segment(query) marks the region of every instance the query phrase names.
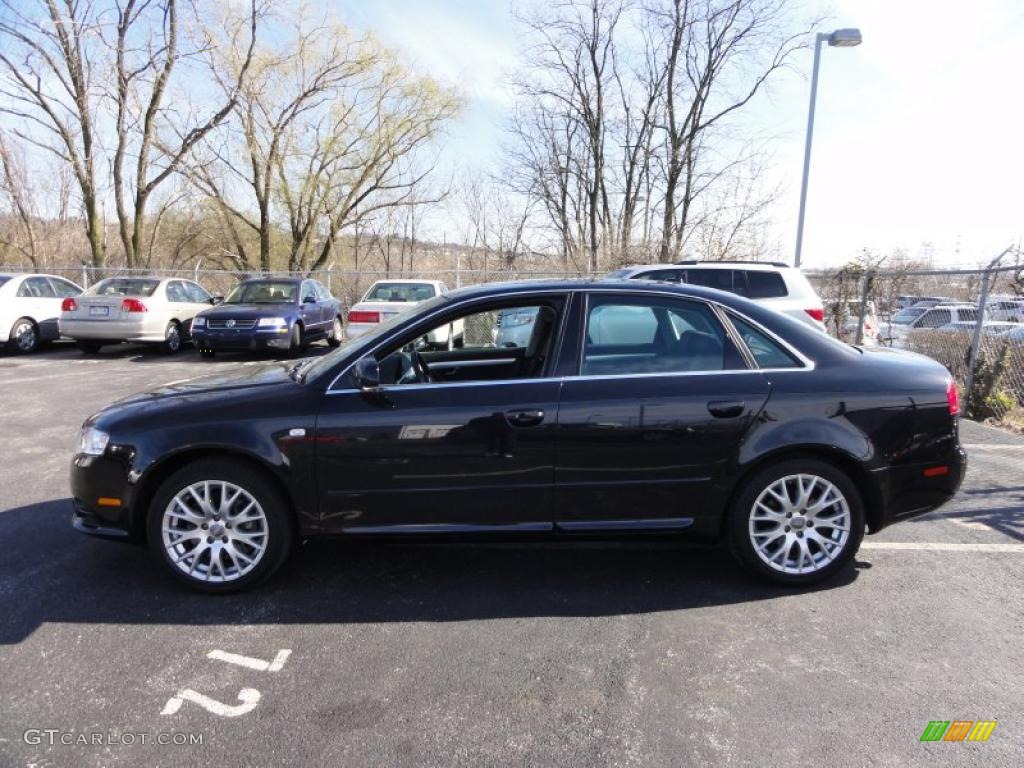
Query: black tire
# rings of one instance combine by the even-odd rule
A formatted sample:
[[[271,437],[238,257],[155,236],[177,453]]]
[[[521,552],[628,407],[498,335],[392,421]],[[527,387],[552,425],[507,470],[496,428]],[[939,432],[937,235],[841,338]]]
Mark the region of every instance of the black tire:
[[[164,341],[159,344],[158,348],[161,353],[168,355],[175,354],[180,350],[182,343],[182,333],[180,324],[176,321],[170,321],[165,329]]]
[[[327,343],[330,347],[335,348],[339,346],[342,342],[342,337],[343,333],[342,328],[342,323],[340,317],[336,317],[332,325],[332,327],[327,337]]]
[[[290,505],[277,488],[256,468],[245,463],[227,458],[215,458],[191,463],[176,471],[161,484],[153,498],[148,511],[146,530],[149,548],[162,568],[179,582],[197,591],[209,593],[227,593],[243,590],[269,577],[283,565],[292,550],[295,534]],[[264,514],[266,522],[265,550],[251,570],[230,581],[215,582],[206,580],[201,573],[190,575],[174,563],[164,545],[163,534],[164,513],[176,495],[193,484],[204,480],[228,482],[242,489],[258,502]],[[211,495],[217,491],[214,482]]]
[[[101,349],[104,344],[102,341],[90,340],[76,340],[76,346],[82,353],[89,354],[97,354]]]
[[[210,349],[201,349],[200,352],[200,356],[205,359],[211,359],[215,357],[215,351]]]
[[[782,460],[760,469],[746,480],[736,494],[728,512],[727,528],[730,551],[743,567],[755,575],[773,582],[790,586],[807,586],[828,579],[848,565],[858,550],[865,531],[865,514],[863,500],[856,485],[847,474],[833,464],[807,457]],[[757,498],[776,482],[788,477],[801,474],[816,476],[832,484],[845,499],[849,519],[847,536],[839,549],[831,553],[831,560],[822,560],[823,564],[808,572],[799,573],[783,572],[784,562],[772,567],[759,555],[751,536],[751,518]],[[791,552],[807,547],[809,553],[820,559],[824,558],[825,548],[812,539],[814,517],[797,513],[795,522],[800,522],[800,527],[785,525],[790,521],[760,523],[767,526],[776,525],[783,529],[784,538],[775,553],[784,548]],[[826,531],[825,536],[842,537],[840,532],[819,520],[817,531]],[[791,531],[801,531],[792,535],[803,539],[805,531],[809,536],[803,544],[795,540],[787,547]],[[835,513],[839,508],[831,505],[822,510],[827,515]],[[800,568],[804,568],[804,560],[800,560]],[[785,517],[780,504],[780,516]],[[789,554],[783,556],[784,561],[789,559]]]
[[[22,317],[17,320],[11,328],[9,336],[8,347],[11,351],[17,354],[29,354],[36,351],[40,344],[40,336],[38,327],[33,320],[27,317]]]
[[[290,334],[289,341],[288,353],[290,357],[295,357],[299,355],[303,349],[304,343],[303,338],[304,334],[300,325],[297,323],[292,326]]]

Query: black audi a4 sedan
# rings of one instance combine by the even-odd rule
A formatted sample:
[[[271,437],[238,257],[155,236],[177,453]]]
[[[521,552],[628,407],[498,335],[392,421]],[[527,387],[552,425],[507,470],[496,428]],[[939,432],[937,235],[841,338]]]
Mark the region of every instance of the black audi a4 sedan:
[[[864,534],[934,509],[957,492],[967,460],[959,444],[957,389],[941,364],[908,352],[849,347],[798,321],[731,294],[692,286],[599,280],[495,284],[461,290],[430,300],[318,359],[274,364],[173,384],[113,404],[85,421],[71,470],[75,527],[84,532],[145,543],[168,574],[201,591],[224,592],[246,587],[274,573],[301,539],[326,535],[354,538],[411,535],[499,534],[525,538],[683,534],[726,544],[741,564],[759,576],[789,585],[808,585],[835,574],[852,560]],[[511,310],[531,319],[532,331],[514,345],[495,345],[497,319]],[[458,319],[466,323],[463,348],[429,352],[423,336]]]

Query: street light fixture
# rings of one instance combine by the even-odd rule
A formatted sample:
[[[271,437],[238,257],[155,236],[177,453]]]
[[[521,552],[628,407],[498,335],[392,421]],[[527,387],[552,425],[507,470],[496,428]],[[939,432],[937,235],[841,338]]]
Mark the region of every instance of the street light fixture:
[[[829,33],[820,33],[816,34],[809,109],[805,143],[802,181],[794,266],[799,268],[801,264],[801,255],[810,159],[814,120],[821,46],[824,41],[831,47],[853,47],[862,43],[862,36],[860,30],[855,28],[842,28]]]

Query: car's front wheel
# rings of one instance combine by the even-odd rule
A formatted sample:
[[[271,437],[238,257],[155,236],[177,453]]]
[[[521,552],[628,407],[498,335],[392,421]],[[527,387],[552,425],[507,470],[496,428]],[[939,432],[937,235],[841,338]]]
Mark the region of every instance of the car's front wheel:
[[[268,577],[282,565],[290,552],[294,536],[287,502],[279,491],[258,472],[245,464],[231,460],[213,459],[190,464],[177,471],[161,484],[151,503],[147,521],[148,543],[161,565],[177,580],[201,592],[230,592],[240,590]]]
[[[342,324],[340,318],[336,317],[333,322],[331,330],[327,338],[327,342],[330,347],[338,347],[342,343],[343,337],[343,333]]]
[[[857,552],[864,532],[865,518],[863,502],[856,486],[848,475],[832,464],[812,459],[792,459],[778,462],[758,471],[744,483],[735,498],[729,512],[729,543],[734,556],[751,572],[775,582],[794,586],[809,585],[830,577],[847,565]]]

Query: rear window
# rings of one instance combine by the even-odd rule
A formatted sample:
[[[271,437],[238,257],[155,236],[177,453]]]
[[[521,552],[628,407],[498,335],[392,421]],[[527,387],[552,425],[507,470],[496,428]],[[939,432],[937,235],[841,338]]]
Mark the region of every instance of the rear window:
[[[0,275],[0,286],[7,282],[11,279],[10,276],[4,275]]]
[[[96,296],[128,296],[151,297],[159,284],[159,280],[116,278],[109,278],[101,281],[89,289],[86,293]]]
[[[364,298],[365,301],[417,302],[432,298],[436,295],[435,287],[431,284],[417,283],[381,283],[374,285]]]

